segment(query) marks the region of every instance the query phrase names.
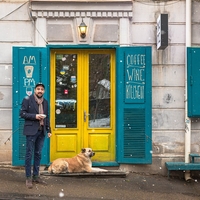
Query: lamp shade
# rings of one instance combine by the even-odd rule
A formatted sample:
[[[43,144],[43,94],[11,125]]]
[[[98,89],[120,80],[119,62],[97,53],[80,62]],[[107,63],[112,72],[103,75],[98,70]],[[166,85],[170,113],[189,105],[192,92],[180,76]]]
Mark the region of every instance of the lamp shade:
[[[86,37],[87,25],[83,22],[83,18],[82,21],[80,25],[79,24],[79,29],[81,38],[85,38]]]

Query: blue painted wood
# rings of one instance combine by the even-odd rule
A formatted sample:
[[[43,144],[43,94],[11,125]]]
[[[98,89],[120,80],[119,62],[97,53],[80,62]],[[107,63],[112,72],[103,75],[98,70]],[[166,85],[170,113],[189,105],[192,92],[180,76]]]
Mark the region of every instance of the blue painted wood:
[[[167,169],[172,170],[200,170],[200,163],[193,163],[177,162],[166,162],[166,165]]]
[[[115,162],[92,162],[92,166],[97,167],[103,167],[101,166],[110,167],[115,167],[119,166],[119,163]]]
[[[117,64],[117,72],[116,79],[117,83],[116,88],[116,112],[117,114],[116,119],[117,141],[117,161],[120,163],[149,164],[152,163],[152,95],[152,80],[151,78],[152,74],[151,51],[151,47],[119,47],[116,52]]]
[[[194,163],[195,159],[196,158],[200,157],[200,154],[192,153],[189,154],[189,155],[191,159],[192,163]]]
[[[47,67],[47,54],[46,56],[47,49],[38,47],[13,47],[13,87],[12,93],[13,98],[12,123],[13,139],[12,146],[13,144],[12,164],[15,166],[20,166],[24,165],[26,143],[26,139],[22,132],[23,130],[24,119],[19,118],[19,112],[21,108],[21,105],[23,98],[33,93],[34,91],[34,87],[37,82],[43,82],[46,86],[45,98],[49,99],[49,71]],[[44,145],[42,156],[41,164],[49,164],[49,140],[46,139]]]
[[[200,170],[200,163],[193,163],[177,162],[167,162],[165,163],[167,170],[168,168],[168,178],[170,175],[170,171],[175,170],[181,170],[179,171],[188,170]]]
[[[190,153],[189,156],[194,157],[200,157],[200,154],[194,153]]]
[[[188,93],[187,91],[188,97],[188,117],[200,117],[200,105],[199,101],[200,97],[200,93],[198,92],[200,87],[200,72],[199,68],[200,64],[200,48],[190,47],[188,47],[187,50],[187,87]]]

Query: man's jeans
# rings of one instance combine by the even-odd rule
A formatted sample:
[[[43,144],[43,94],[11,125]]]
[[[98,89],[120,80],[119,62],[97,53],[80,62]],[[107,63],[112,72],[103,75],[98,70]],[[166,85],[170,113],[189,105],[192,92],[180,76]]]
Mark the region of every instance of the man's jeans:
[[[33,165],[33,176],[38,176],[39,174],[39,170],[41,157],[41,153],[43,146],[45,137],[43,131],[38,130],[37,134],[32,136],[26,136],[26,147],[25,164],[25,169],[26,177],[31,177],[31,167],[32,155],[34,156]]]

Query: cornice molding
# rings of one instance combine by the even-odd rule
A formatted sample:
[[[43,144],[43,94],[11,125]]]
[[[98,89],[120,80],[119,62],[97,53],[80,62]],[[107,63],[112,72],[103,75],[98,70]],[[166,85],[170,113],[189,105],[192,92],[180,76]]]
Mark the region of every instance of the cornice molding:
[[[126,1],[118,2],[120,1],[112,2],[114,1],[94,2],[58,2],[36,1],[32,1],[31,4],[31,14],[33,18],[85,18],[83,17],[92,18],[132,18],[132,1]]]

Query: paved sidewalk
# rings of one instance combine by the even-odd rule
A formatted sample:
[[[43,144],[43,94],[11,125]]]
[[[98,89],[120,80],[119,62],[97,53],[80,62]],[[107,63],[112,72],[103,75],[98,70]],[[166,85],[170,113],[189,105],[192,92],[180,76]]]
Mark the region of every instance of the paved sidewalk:
[[[0,200],[46,200],[117,200],[164,200],[168,199],[175,200],[200,200],[200,178],[197,178],[194,182],[188,183],[183,179],[177,177],[169,179],[166,177],[154,175],[149,175],[130,173],[125,177],[116,177],[108,176],[110,177],[92,176],[77,176],[73,177],[59,176],[48,176],[44,175],[40,176],[49,184],[46,186],[40,185],[36,185],[31,189],[26,188],[25,184],[24,169],[19,169],[0,167]]]

